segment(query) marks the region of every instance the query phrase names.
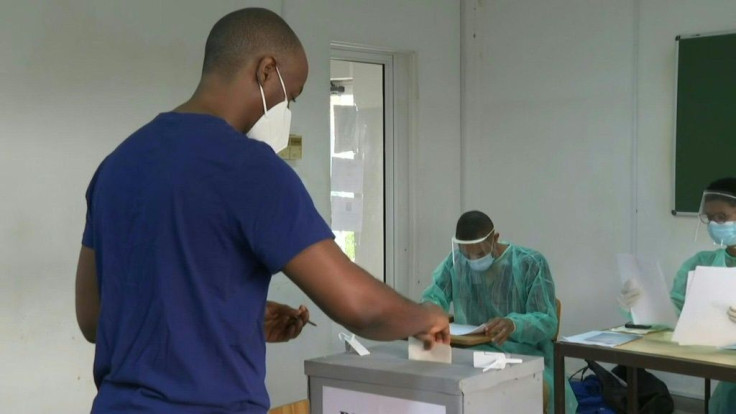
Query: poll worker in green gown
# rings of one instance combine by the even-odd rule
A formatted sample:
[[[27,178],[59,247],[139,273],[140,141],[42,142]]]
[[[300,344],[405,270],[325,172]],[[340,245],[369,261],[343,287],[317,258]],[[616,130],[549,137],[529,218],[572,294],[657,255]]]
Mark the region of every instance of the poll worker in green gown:
[[[432,284],[423,292],[422,301],[435,303],[448,312],[452,304],[455,323],[475,325],[486,324],[484,334],[492,337],[492,342],[474,347],[479,350],[543,356],[545,361],[544,382],[544,412],[553,412],[553,340],[559,324],[556,311],[555,285],[546,258],[540,253],[531,249],[500,240],[500,236],[491,219],[481,211],[470,211],[461,215],[457,223],[451,251],[434,271]],[[577,402],[568,382],[566,385],[566,413],[576,413]]]
[[[709,184],[703,193],[699,214],[700,221],[707,226],[708,233],[717,247],[712,250],[701,251],[697,253],[682,264],[675,277],[670,297],[679,315],[685,303],[688,273],[698,266],[719,267],[736,267],[736,177],[728,177],[719,179]],[[714,391],[709,404],[709,414],[731,414],[736,413],[736,383],[720,382]],[[618,300],[622,308],[628,310],[636,304],[641,294],[641,289],[631,280],[625,283]],[[736,324],[736,303],[733,303],[722,317],[727,317]]]

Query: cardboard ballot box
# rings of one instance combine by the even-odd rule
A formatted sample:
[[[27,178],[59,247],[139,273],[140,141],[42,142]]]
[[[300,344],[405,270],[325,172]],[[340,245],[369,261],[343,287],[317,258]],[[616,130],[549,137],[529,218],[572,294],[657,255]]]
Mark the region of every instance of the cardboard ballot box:
[[[544,364],[542,357],[533,356],[511,355],[524,361],[520,364],[510,365],[502,370],[490,370],[484,373],[481,368],[473,368],[473,350],[453,348],[452,364],[408,360],[407,342],[398,341],[369,348],[371,355],[361,356],[346,352],[305,361],[305,372],[309,380],[310,414],[435,414],[542,413],[542,383]]]

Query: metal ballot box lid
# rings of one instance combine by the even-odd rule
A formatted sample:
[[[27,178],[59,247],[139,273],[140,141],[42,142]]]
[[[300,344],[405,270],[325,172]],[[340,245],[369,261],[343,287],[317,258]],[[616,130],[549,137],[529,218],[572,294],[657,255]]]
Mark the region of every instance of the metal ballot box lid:
[[[408,360],[408,343],[402,340],[370,347],[370,355],[362,356],[352,353],[341,353],[305,361],[305,374],[311,377],[319,377],[354,382],[427,391],[455,395],[463,395],[492,388],[502,383],[543,373],[544,367],[543,357],[511,354],[515,358],[521,358],[524,363],[505,366],[504,370],[490,370],[484,373],[481,368],[473,368],[473,350],[452,348],[452,364]]]

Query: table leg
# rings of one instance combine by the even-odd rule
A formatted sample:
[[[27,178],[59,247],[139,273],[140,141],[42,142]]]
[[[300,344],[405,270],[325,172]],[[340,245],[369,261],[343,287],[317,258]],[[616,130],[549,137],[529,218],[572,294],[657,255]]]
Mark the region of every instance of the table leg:
[[[564,357],[557,342],[554,342],[554,399],[554,408],[555,414],[565,414],[565,388],[564,384],[565,378],[564,363],[565,365]]]
[[[711,385],[710,378],[705,378],[704,380],[705,384],[704,397],[704,413],[708,414],[709,410],[709,401],[711,393]]]
[[[638,400],[638,382],[637,373],[638,369],[635,367],[627,367],[627,385],[628,393],[627,398],[628,406],[628,410],[627,410],[629,414],[637,414],[639,405]]]

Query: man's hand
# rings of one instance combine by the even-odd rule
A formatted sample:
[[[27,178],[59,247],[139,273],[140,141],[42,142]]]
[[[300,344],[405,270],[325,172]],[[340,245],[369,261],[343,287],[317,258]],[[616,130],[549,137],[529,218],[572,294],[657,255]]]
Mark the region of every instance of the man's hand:
[[[736,323],[736,306],[730,306],[727,313],[728,313],[729,318],[732,322]]]
[[[429,328],[425,332],[415,335],[415,338],[423,341],[424,345],[424,349],[429,350],[433,348],[435,343],[449,344],[451,339],[449,329],[449,316],[438,306],[428,302],[424,302],[421,306],[425,307],[432,321]]]
[[[297,310],[286,305],[274,302],[268,301],[266,307],[264,318],[264,329],[267,342],[285,342],[297,337],[300,333],[305,324],[309,321],[309,310],[302,304]]]
[[[484,330],[484,334],[487,336],[491,336],[494,343],[501,345],[505,342],[516,329],[512,319],[497,317],[488,321]]]

